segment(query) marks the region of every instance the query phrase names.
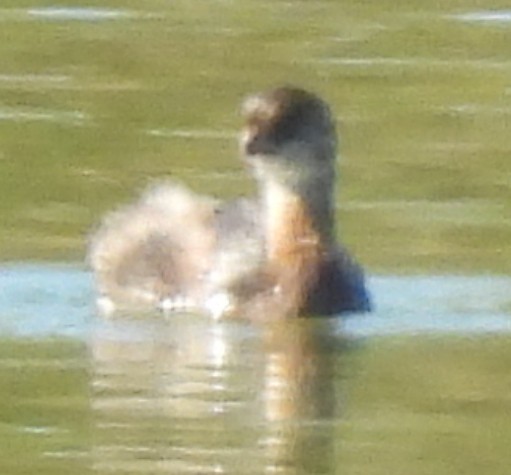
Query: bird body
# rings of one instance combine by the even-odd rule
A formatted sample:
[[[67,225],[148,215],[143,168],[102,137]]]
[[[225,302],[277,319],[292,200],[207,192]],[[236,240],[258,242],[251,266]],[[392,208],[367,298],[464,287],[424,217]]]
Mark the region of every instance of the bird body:
[[[336,242],[334,189],[336,178],[336,135],[334,122],[328,105],[314,94],[297,88],[282,87],[251,96],[243,102],[244,127],[240,136],[241,155],[252,171],[258,185],[258,194],[253,200],[241,199],[224,203],[194,193],[175,183],[164,183],[152,188],[138,201],[106,217],[91,241],[89,259],[95,273],[101,301],[108,310],[123,308],[130,310],[140,307],[158,307],[168,311],[198,311],[218,317],[243,316],[254,319],[266,319],[308,315],[328,315],[369,310],[370,305],[362,270],[346,250]]]

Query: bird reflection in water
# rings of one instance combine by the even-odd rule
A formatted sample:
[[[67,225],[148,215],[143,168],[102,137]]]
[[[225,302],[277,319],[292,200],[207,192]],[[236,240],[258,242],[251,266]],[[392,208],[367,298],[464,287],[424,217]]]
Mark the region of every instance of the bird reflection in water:
[[[337,403],[341,398],[338,373],[342,362],[344,344],[341,337],[334,336],[333,320],[292,320],[257,328],[244,322],[212,322],[200,317],[176,316],[171,322],[118,320],[99,323],[93,341],[93,382],[92,399],[96,417],[94,463],[96,472],[129,471],[140,473],[285,473],[333,473],[335,465],[335,428],[340,419]]]

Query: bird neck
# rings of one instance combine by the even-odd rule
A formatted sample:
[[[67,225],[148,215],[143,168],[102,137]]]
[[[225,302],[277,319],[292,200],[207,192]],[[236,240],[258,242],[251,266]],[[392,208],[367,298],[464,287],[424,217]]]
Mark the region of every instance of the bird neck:
[[[302,254],[310,253],[312,249],[328,250],[333,245],[335,240],[333,186],[333,177],[327,177],[321,182],[316,181],[300,186],[298,190],[289,188],[278,182],[270,180],[264,183],[261,195],[263,202],[263,218],[267,256],[269,261],[286,260]]]

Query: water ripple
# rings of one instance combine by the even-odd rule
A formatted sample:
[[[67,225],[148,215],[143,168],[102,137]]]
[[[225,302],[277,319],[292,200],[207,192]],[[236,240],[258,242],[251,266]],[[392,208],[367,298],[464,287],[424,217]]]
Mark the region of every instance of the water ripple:
[[[341,66],[358,68],[375,67],[394,67],[399,68],[408,67],[417,68],[458,69],[478,69],[482,70],[495,69],[511,69],[511,62],[506,60],[474,59],[464,59],[460,60],[452,59],[442,59],[419,57],[405,57],[401,58],[395,57],[362,57],[358,58],[336,57],[325,57],[323,58],[307,60],[307,62],[317,64],[328,66]]]
[[[511,23],[511,10],[487,10],[485,11],[481,11],[469,12],[461,14],[456,15],[452,15],[451,18],[461,21],[465,22],[474,23]]]
[[[223,130],[197,129],[151,129],[147,131],[147,135],[156,137],[177,138],[200,139],[229,140],[235,138],[237,134],[233,131]]]
[[[25,9],[19,8],[0,8],[0,21],[30,21],[34,20],[41,21],[62,21],[69,22],[73,21],[86,22],[103,22],[124,20],[145,19],[159,19],[164,15],[153,12],[146,12],[124,9],[85,7],[66,7],[50,6],[48,7],[37,7]]]
[[[46,109],[18,107],[4,107],[0,109],[0,121],[23,122],[50,122],[77,125],[83,125],[90,121],[90,117],[86,114],[80,111],[75,110],[67,111]]]
[[[70,21],[99,21],[125,19],[135,18],[141,16],[138,13],[126,10],[121,10],[97,8],[77,7],[78,8],[66,7],[45,7],[41,8],[33,8],[28,10],[27,12],[30,16],[44,19]]]

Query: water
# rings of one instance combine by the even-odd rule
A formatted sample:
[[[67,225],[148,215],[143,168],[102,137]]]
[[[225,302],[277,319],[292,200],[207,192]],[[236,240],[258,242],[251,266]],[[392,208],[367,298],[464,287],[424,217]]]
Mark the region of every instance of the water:
[[[449,0],[442,2],[223,1],[157,0],[112,2],[3,0],[0,11],[0,259],[0,474],[220,473],[465,474],[508,474],[511,433],[510,319],[511,203],[509,199],[509,169],[511,98],[509,47],[511,37],[509,5],[502,1]],[[197,316],[153,317],[103,321],[95,315],[92,278],[81,264],[88,232],[103,213],[135,195],[150,181],[169,174],[203,193],[224,197],[251,193],[252,185],[237,157],[238,106],[243,95],[277,83],[293,83],[316,90],[332,104],[340,123],[341,151],[338,217],[343,238],[368,269],[376,310],[370,315],[331,320],[299,321],[261,327],[242,322],[213,322]]]
[[[191,315],[137,316],[108,320],[95,316],[92,276],[81,266],[10,264],[0,268],[0,327],[4,349],[0,353],[0,378],[14,388],[15,397],[8,393],[2,412],[11,422],[0,433],[5,442],[15,436],[29,449],[21,466],[12,459],[3,460],[8,473],[24,473],[22,469],[43,463],[51,473],[89,473],[341,473],[344,466],[355,473],[374,443],[375,431],[395,457],[404,457],[391,441],[404,430],[410,435],[405,445],[419,444],[427,432],[429,437],[451,431],[463,440],[473,438],[472,425],[464,426],[467,416],[477,422],[481,410],[496,403],[507,405],[508,398],[496,376],[508,367],[494,358],[504,355],[509,360],[507,349],[511,329],[510,278],[486,276],[370,277],[370,285],[377,308],[373,314],[342,319],[306,320],[259,326],[243,322],[214,322],[204,317]],[[416,374],[423,371],[429,385],[425,394],[413,386],[425,384]],[[411,463],[405,456],[402,466],[425,466],[419,459]],[[366,418],[378,408],[380,412],[371,423]],[[438,422],[438,411],[446,415],[445,425]],[[466,404],[474,404],[474,415],[467,411]],[[487,375],[487,365],[498,365]]]
[[[336,334],[357,338],[391,335],[438,334],[452,333],[460,335],[495,333],[504,334],[511,331],[511,319],[509,313],[511,306],[511,277],[483,276],[373,276],[368,280],[376,307],[375,311],[367,315],[358,315],[345,319],[336,319],[334,327]],[[88,340],[92,326],[104,324],[92,317],[95,313],[93,279],[90,273],[81,266],[66,264],[57,265],[11,264],[0,267],[0,330],[2,334],[14,337],[71,337],[81,340]],[[124,328],[125,322],[114,320],[113,326]],[[174,324],[171,316],[167,324]]]

